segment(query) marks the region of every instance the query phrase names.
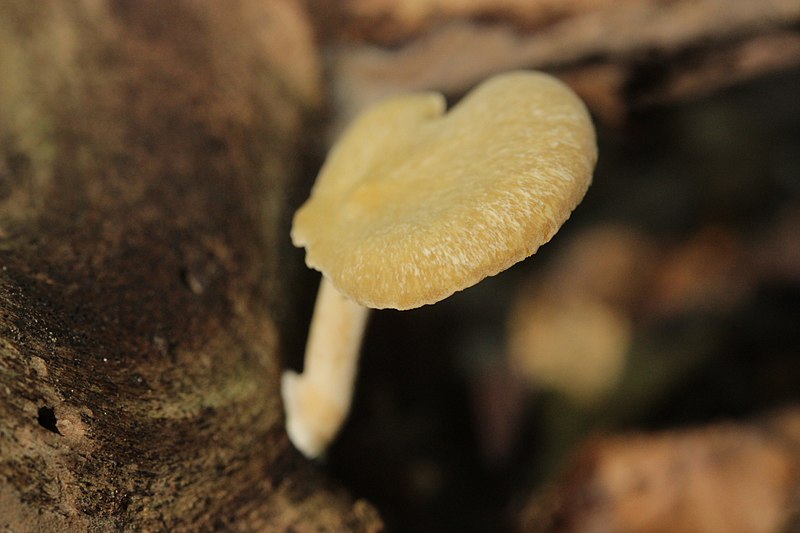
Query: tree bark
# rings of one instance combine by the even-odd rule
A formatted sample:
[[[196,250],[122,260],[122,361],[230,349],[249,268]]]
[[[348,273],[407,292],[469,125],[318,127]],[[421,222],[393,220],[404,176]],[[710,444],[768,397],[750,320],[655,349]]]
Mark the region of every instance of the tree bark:
[[[321,84],[312,36],[301,9],[294,1],[42,1],[11,0],[0,5],[0,378],[0,529],[18,531],[378,530],[381,521],[371,507],[326,484],[291,447],[285,434],[279,388],[282,348],[292,330],[284,319],[290,306],[292,272],[287,266],[289,202],[298,183],[304,127],[321,106]]]

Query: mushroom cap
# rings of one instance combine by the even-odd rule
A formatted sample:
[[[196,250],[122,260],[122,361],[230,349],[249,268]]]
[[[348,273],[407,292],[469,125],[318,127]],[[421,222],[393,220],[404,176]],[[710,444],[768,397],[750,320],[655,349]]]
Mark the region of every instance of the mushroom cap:
[[[365,112],[348,128],[329,153],[308,200],[295,214],[291,235],[295,245],[306,248],[306,265],[321,272],[344,294],[365,307],[407,309],[434,303],[501,271],[531,255],[554,235],[583,197],[589,185],[597,156],[595,136],[590,116],[581,100],[563,83],[544,73],[519,71],[499,75],[482,83],[445,114],[445,100],[439,93],[420,93],[391,98]]]

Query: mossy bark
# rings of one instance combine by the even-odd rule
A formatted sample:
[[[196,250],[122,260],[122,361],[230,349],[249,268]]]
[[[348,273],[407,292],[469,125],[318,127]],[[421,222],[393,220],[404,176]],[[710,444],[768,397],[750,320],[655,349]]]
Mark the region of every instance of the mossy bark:
[[[16,531],[378,529],[381,522],[372,508],[323,483],[292,448],[285,435],[279,389],[282,345],[291,326],[285,323],[290,274],[286,271],[288,200],[297,181],[304,126],[320,105],[320,83],[312,39],[300,8],[292,1],[185,2],[88,0],[30,2],[14,0],[0,5],[0,265],[0,527]]]

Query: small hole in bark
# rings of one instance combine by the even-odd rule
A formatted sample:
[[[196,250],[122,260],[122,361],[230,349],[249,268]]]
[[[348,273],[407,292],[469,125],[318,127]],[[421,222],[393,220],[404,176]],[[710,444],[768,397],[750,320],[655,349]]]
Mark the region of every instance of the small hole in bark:
[[[183,283],[193,294],[198,295],[202,294],[205,288],[201,277],[195,272],[187,268],[182,268],[180,272],[181,279]]]
[[[57,427],[57,419],[55,415],[54,409],[51,407],[40,407],[38,410],[38,414],[37,418],[39,425],[48,430],[54,433],[61,435],[61,434]]]

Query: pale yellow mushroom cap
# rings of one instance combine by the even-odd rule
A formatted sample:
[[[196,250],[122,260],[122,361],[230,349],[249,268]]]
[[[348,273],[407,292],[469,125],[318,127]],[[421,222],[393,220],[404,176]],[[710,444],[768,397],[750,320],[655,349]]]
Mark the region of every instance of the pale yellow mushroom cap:
[[[323,272],[340,291],[365,307],[407,309],[434,303],[503,270],[529,256],[552,237],[582,199],[590,183],[597,155],[593,125],[584,104],[567,86],[549,75],[535,72],[513,72],[496,76],[480,85],[445,114],[445,98],[433,92],[396,97],[375,106],[355,120],[329,154],[309,198],[295,215],[292,231],[293,244],[305,247],[307,265]]]

